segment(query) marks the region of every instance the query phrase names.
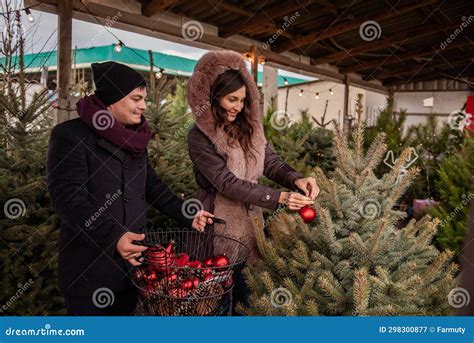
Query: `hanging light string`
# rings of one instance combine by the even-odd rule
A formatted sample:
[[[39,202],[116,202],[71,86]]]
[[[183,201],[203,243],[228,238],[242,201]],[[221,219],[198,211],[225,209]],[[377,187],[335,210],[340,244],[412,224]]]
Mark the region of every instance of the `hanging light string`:
[[[308,93],[312,93],[315,95],[315,99],[319,99],[320,95],[320,93],[328,92],[331,94],[329,95],[334,95],[333,89],[336,85],[335,83],[330,89],[324,90],[316,92],[306,91]],[[245,58],[248,62],[252,62],[253,58],[251,52],[247,52],[246,54],[245,52]],[[264,58],[259,59],[259,64],[261,65],[265,65],[266,61],[266,57],[262,57]],[[300,88],[296,88],[299,89],[299,96],[303,96],[305,92],[305,90]],[[289,80],[285,77],[283,77],[285,87],[289,85]]]
[[[314,94],[315,99],[319,99],[321,93],[329,92],[330,95],[334,95],[334,93],[333,89],[336,85],[335,83],[331,88],[324,90],[320,90],[316,92],[305,90],[301,88],[295,87],[293,87],[300,91],[299,92],[298,95],[301,96],[302,96],[306,93],[310,94]],[[286,77],[283,77],[285,86],[288,86],[289,84],[289,83]]]
[[[334,95],[334,91],[333,90],[336,85],[335,83],[331,88],[315,92],[314,92],[314,97],[315,99],[319,99],[320,92],[321,93],[329,92],[330,95]],[[253,60],[252,53],[250,52],[246,52],[244,56],[247,61],[247,62],[251,63]],[[297,87],[292,86],[290,87],[295,88],[299,90],[299,91],[298,95],[302,97],[305,92],[305,90]],[[260,57],[258,63],[261,65],[265,65],[266,59],[265,57]],[[283,83],[287,86],[290,84],[287,78],[283,76]],[[309,94],[313,93],[307,90],[306,89],[306,93],[310,93]]]
[[[80,0],[81,4],[85,7],[89,14],[90,15],[94,18],[96,22],[100,25],[111,35],[118,41],[115,45],[114,49],[117,53],[121,52],[123,47],[126,47],[125,43],[115,34],[106,27],[101,22],[93,13],[85,3],[81,0]],[[158,70],[155,74],[156,79],[161,79],[163,75],[164,71],[164,69],[153,64],[153,67],[157,69]],[[133,49],[132,48],[128,50],[126,50],[133,53],[138,57],[145,61],[149,64],[150,63],[149,59],[148,59],[143,56],[139,54]]]
[[[24,11],[27,16],[27,18],[30,23],[34,23],[35,19],[32,13],[31,14],[31,9],[38,7],[40,3],[34,5],[22,8],[15,9],[0,13],[4,18],[10,14],[16,14],[16,21],[20,20],[21,16],[21,12]],[[44,53],[47,54],[43,56],[43,61],[38,68],[43,69],[46,65],[47,61],[57,48],[57,41],[53,48]],[[43,52],[46,46],[57,31],[57,28],[52,31],[50,35],[45,42],[39,52]],[[25,70],[31,67],[37,59],[41,58],[40,57],[39,53],[36,53],[31,60],[28,65],[25,66]],[[14,64],[16,65],[17,61],[16,57]]]
[[[33,23],[35,19],[31,12],[31,9],[39,6],[41,4],[39,3],[34,5],[26,7],[15,9],[10,10],[5,12],[1,12],[0,15],[4,16],[5,15],[16,13],[21,13],[22,11],[26,13],[27,18],[30,23]]]

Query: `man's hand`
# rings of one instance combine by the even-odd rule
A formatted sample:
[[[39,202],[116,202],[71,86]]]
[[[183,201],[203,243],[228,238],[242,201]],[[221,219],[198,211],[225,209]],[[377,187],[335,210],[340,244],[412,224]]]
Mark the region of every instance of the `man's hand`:
[[[313,200],[317,197],[320,191],[320,189],[316,182],[315,178],[311,177],[305,177],[307,178],[302,178],[295,181],[295,184],[297,188],[303,191],[306,196],[311,198]]]
[[[131,232],[127,232],[123,235],[122,235],[117,244],[117,250],[124,259],[134,266],[141,265],[142,262],[137,261],[136,258],[140,257],[143,251],[147,250],[147,247],[133,244],[132,241],[135,240],[142,240],[145,238],[145,234],[139,234]]]
[[[215,217],[214,216],[214,215],[206,211],[202,210],[200,210],[196,215],[193,220],[192,224],[192,228],[196,229],[198,231],[203,232],[206,225],[208,224],[212,224],[213,222],[211,218]]]

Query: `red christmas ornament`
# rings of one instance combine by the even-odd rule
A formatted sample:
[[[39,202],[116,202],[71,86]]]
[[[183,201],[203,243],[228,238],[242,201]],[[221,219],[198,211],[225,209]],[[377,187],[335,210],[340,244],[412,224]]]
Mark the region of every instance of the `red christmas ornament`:
[[[201,273],[204,275],[212,274],[212,269],[208,268],[203,268],[205,269],[201,269]]]
[[[203,265],[208,267],[212,267],[213,265],[213,257],[209,257],[207,258],[203,261]]]
[[[194,288],[194,284],[193,279],[185,279],[182,283],[180,288],[183,290],[192,290]]]
[[[188,264],[188,266],[192,268],[196,268],[198,269],[202,268],[202,265],[200,261],[190,261]]]
[[[200,282],[199,278],[195,277],[192,278],[193,286],[194,288],[198,287],[198,286]]]
[[[213,266],[219,268],[219,270],[222,270],[226,268],[223,268],[228,266],[230,262],[227,256],[223,254],[224,255],[218,255],[214,256],[213,261]]]
[[[165,277],[166,282],[170,283],[175,282],[177,278],[177,274],[173,273],[169,274],[169,275]]]
[[[161,271],[166,271],[174,262],[174,257],[173,253],[174,243],[172,240],[165,248],[159,245],[154,247],[150,247],[146,250],[145,254],[146,260],[149,264],[152,270]]]
[[[176,256],[175,261],[176,266],[180,267],[184,267],[184,266],[188,265],[189,261],[189,255],[185,253],[181,253]]]
[[[144,278],[148,281],[156,281],[157,279],[157,275],[155,271],[149,271],[148,273],[144,275]]]
[[[298,212],[301,217],[305,223],[309,223],[313,221],[315,218],[317,214],[313,207],[307,206],[305,206],[298,211]]]

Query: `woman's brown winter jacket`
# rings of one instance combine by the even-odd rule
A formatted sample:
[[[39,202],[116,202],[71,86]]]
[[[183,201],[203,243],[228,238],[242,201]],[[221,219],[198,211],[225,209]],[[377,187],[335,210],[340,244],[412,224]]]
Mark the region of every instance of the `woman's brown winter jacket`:
[[[258,257],[254,228],[252,223],[258,224],[257,229],[263,229],[263,223],[261,207],[273,210],[277,208],[280,191],[257,183],[262,174],[284,187],[295,190],[295,181],[303,176],[285,163],[279,158],[264,137],[258,91],[255,83],[251,78],[240,55],[230,51],[208,52],[200,59],[188,84],[188,100],[192,110],[195,123],[188,135],[189,152],[197,182],[200,188],[196,197],[203,203],[204,209],[227,221],[225,228],[222,224],[216,224],[214,230],[239,237],[250,246],[253,261]],[[244,78],[250,101],[251,121],[254,131],[252,142],[255,148],[256,161],[247,162],[240,147],[232,147],[227,144],[227,134],[220,128],[216,128],[210,105],[210,89],[218,75],[229,69],[239,70]]]

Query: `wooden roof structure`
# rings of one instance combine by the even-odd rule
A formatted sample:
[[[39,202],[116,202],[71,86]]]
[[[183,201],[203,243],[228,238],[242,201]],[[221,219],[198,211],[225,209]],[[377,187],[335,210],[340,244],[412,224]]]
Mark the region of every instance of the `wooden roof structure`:
[[[390,1],[316,0],[282,1],[277,0],[253,1],[210,0],[200,1],[166,1],[140,0],[143,14],[150,17],[158,13],[166,11],[218,27],[218,35],[226,39],[234,35],[241,35],[260,42],[266,42],[298,11],[299,16],[271,46],[271,51],[279,54],[289,52],[309,57],[311,66],[316,66],[326,63],[337,67],[342,74],[353,72],[361,74],[364,80],[378,80],[388,87],[421,80],[427,80],[446,77],[474,76],[472,65],[474,57],[474,1],[454,0],[445,1],[433,0]],[[368,21],[375,21],[380,27],[380,37],[372,41],[363,40],[359,31],[361,26]],[[441,45],[452,35],[457,35],[452,43]],[[462,22],[466,23],[464,28]]]
[[[192,46],[208,49],[232,49],[250,58],[254,76],[259,63],[323,79],[351,85],[378,92],[387,93],[410,84],[434,80],[444,79],[443,90],[457,90],[456,85],[462,85],[463,89],[473,89],[474,71],[473,65],[474,57],[474,0],[411,0],[387,1],[365,0],[243,0],[116,0],[25,0],[25,6],[37,5],[35,9],[59,14],[60,38],[69,37],[71,29],[68,22],[73,18],[106,25],[115,14],[120,13],[120,19],[113,23],[113,27]],[[60,42],[58,60],[63,56],[66,61],[71,42]],[[185,37],[188,23],[193,27],[195,37]]]

